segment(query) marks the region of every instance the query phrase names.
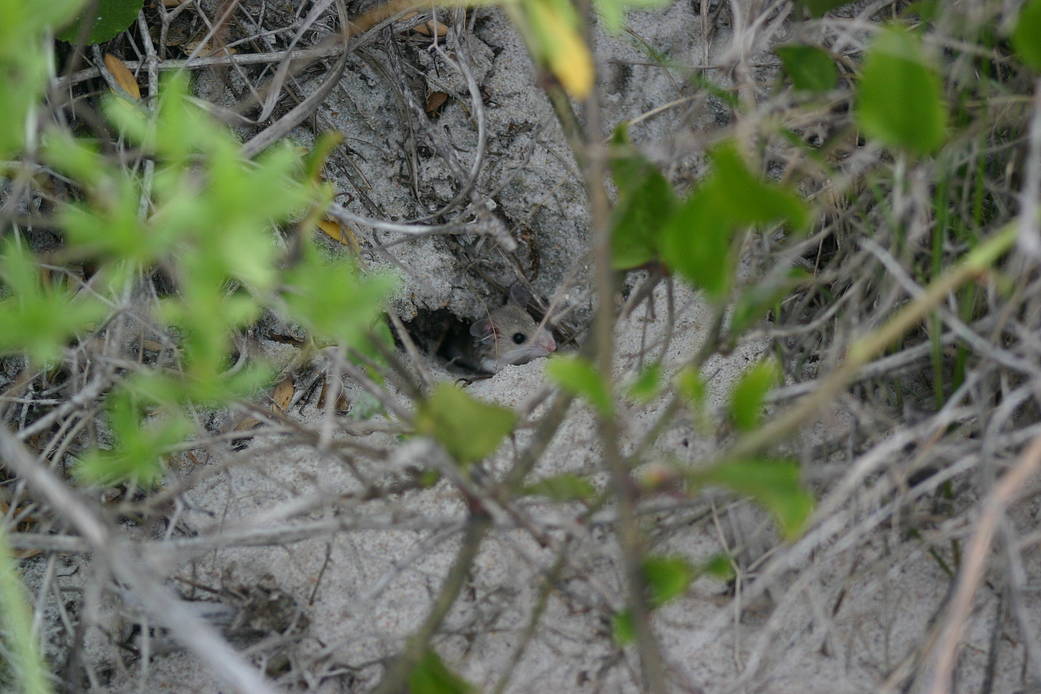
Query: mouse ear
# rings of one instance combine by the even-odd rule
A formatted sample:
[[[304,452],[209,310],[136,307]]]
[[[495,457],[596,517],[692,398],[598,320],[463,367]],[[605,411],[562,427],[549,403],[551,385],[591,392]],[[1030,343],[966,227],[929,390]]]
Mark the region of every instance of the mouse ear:
[[[532,293],[522,284],[518,282],[512,284],[509,290],[509,303],[516,305],[522,308],[526,308],[530,303],[534,303]]]
[[[469,330],[471,336],[483,339],[492,334],[494,330],[491,320],[487,318],[472,323]]]

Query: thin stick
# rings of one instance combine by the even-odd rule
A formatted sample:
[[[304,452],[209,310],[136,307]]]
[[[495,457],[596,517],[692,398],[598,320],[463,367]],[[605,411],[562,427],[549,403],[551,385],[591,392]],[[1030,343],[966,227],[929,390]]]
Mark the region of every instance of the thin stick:
[[[1019,226],[1011,222],[972,251],[959,263],[929,285],[921,297],[904,306],[899,312],[877,330],[853,343],[841,365],[820,383],[816,391],[810,394],[763,426],[738,440],[721,458],[726,459],[743,458],[759,452],[800,428],[822,408],[829,403],[853,381],[861,368],[916,325],[954,290],[983,273],[1015,243]]]
[[[259,672],[242,658],[209,624],[189,611],[155,579],[139,566],[139,559],[125,542],[116,541],[109,527],[81,497],[70,488],[49,468],[39,462],[25,446],[4,426],[0,425],[0,456],[8,467],[21,477],[33,491],[48,502],[54,510],[77,528],[101,560],[105,562],[117,579],[128,585],[159,623],[167,627],[182,644],[240,692],[254,694],[275,694]]]
[[[983,577],[994,536],[1005,511],[1014,499],[1024,488],[1029,479],[1041,468],[1041,435],[1034,438],[1016,465],[999,480],[983,504],[983,510],[971,539],[966,549],[956,589],[947,611],[947,617],[936,643],[932,680],[928,690],[932,694],[946,694],[951,691],[951,677],[959,644],[972,607],[973,599]]]

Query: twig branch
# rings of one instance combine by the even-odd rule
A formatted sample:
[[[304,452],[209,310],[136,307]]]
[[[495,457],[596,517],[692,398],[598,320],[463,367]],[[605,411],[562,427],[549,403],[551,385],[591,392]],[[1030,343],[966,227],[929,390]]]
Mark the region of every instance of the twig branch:
[[[722,455],[720,459],[736,459],[750,456],[778,442],[806,424],[819,410],[832,401],[855,377],[860,368],[915,326],[953,290],[983,273],[1014,244],[1017,236],[1017,227],[1010,223],[974,249],[959,263],[931,283],[922,296],[903,307],[899,312],[877,330],[852,344],[844,361],[828,377],[821,381],[816,391],[804,398],[758,429],[739,439]]]
[[[933,670],[928,691],[932,694],[948,694],[951,690],[951,679],[957,651],[965,625],[971,611],[973,600],[987,566],[991,545],[1002,518],[1015,497],[1021,493],[1030,479],[1041,467],[1041,435],[1034,439],[1023,453],[1018,463],[999,480],[984,502],[979,520],[965,551],[957,585],[932,654]]]

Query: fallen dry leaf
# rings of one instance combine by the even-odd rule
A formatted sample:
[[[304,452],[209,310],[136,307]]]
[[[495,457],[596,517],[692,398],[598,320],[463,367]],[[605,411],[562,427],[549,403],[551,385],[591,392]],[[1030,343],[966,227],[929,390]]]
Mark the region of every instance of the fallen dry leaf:
[[[238,422],[232,429],[232,431],[245,431],[253,429],[260,424],[259,420],[251,416],[248,416]]]
[[[444,24],[437,21],[431,20],[413,27],[414,31],[424,36],[431,36],[444,37],[448,31],[448,27]]]
[[[353,231],[348,227],[332,219],[327,218],[318,222],[318,227],[324,234],[343,245],[348,246],[356,254],[360,254],[361,248],[357,238]]]
[[[446,102],[448,98],[448,94],[438,91],[430,93],[426,99],[425,110],[428,114],[433,114],[440,110]]]
[[[336,413],[344,413],[348,412],[350,406],[350,402],[347,398],[342,389],[341,390],[336,400],[335,409]],[[318,401],[318,407],[323,410],[326,406],[328,383],[324,381],[323,382]]]
[[[105,54],[103,59],[106,67],[113,77],[117,85],[121,88],[131,97],[135,100],[140,100],[141,96],[139,86],[134,75],[122,60],[111,54]]]
[[[277,384],[274,389],[272,396],[273,403],[278,410],[282,412],[286,411],[291,401],[295,391],[295,385],[292,376],[288,376]]]

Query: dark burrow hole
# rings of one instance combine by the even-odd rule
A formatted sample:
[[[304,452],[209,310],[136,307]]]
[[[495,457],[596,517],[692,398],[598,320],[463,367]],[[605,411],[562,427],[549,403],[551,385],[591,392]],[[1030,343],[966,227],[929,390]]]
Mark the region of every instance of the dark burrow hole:
[[[419,311],[413,320],[405,323],[408,334],[417,347],[428,357],[435,359],[441,366],[455,373],[473,376],[486,374],[468,357],[470,346],[474,339],[470,333],[471,321],[463,319],[446,309]],[[399,348],[403,348],[399,336],[395,334],[395,342]]]

